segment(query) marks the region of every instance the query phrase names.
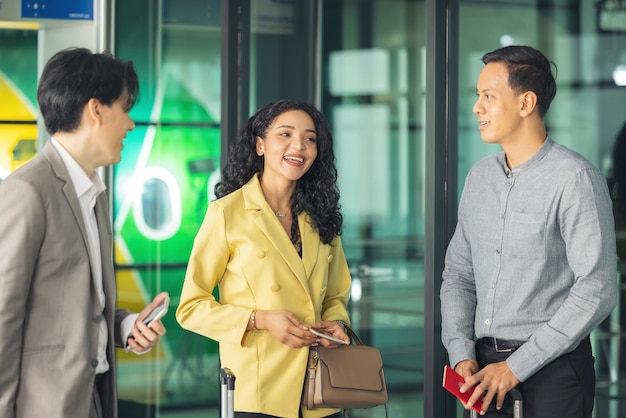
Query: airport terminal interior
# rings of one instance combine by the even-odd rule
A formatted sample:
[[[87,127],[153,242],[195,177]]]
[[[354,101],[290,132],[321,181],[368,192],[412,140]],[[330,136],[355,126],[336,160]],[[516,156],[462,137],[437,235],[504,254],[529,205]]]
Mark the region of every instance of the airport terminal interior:
[[[37,80],[43,64],[55,52],[71,45],[110,51],[124,60],[133,60],[139,75],[141,95],[131,114],[137,127],[127,135],[120,164],[104,170],[111,206],[119,306],[138,311],[159,292],[171,293],[170,310],[163,321],[168,330],[158,347],[143,357],[118,351],[119,414],[121,418],[188,418],[218,416],[219,393],[217,343],[182,329],[174,317],[193,240],[211,200],[229,144],[241,124],[259,107],[278,98],[302,99],[316,104],[329,119],[335,142],[344,227],[342,238],[353,280],[349,310],[353,327],[364,341],[381,349],[389,393],[390,418],[460,418],[461,406],[440,387],[446,353],[440,340],[439,290],[444,250],[453,230],[458,201],[468,169],[482,157],[500,151],[499,146],[482,143],[472,107],[476,99],[476,81],[484,53],[506,45],[530,45],[544,52],[558,67],[558,92],[545,121],[552,139],[584,155],[602,171],[611,185],[613,144],[626,119],[626,2],[621,0],[199,0],[99,0],[66,2],[80,10],[74,12],[50,7],[33,10],[33,1],[0,2],[0,181],[35,155],[47,138],[38,115],[36,96]],[[597,371],[596,418],[626,417],[626,373],[626,351],[620,325],[626,311],[621,304],[592,336]],[[384,408],[351,411],[353,418],[383,418]],[[625,283],[619,273],[615,286],[620,296]],[[622,260],[617,271],[626,274]]]

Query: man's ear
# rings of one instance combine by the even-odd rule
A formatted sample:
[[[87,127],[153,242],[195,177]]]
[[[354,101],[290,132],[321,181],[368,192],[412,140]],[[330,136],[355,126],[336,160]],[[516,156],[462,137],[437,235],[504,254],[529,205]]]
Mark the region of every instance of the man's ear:
[[[536,109],[537,103],[537,95],[531,91],[527,91],[520,95],[521,102],[520,115],[523,117],[529,116]]]
[[[102,124],[102,117],[101,113],[102,105],[97,99],[91,98],[86,104],[84,109],[84,113],[87,117],[90,122],[96,124]]]

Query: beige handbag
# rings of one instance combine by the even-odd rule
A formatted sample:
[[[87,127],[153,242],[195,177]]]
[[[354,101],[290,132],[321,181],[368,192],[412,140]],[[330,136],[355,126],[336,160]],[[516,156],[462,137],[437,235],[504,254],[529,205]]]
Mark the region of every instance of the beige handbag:
[[[384,376],[382,360],[379,350],[374,347],[364,345],[357,335],[347,326],[346,332],[357,345],[342,345],[336,348],[326,348],[319,345],[310,347],[309,358],[302,396],[302,404],[308,409],[320,408],[324,407],[345,409],[344,416],[348,417],[347,409],[360,408],[368,408],[381,405],[385,405],[385,413],[387,417],[387,406],[388,396]]]

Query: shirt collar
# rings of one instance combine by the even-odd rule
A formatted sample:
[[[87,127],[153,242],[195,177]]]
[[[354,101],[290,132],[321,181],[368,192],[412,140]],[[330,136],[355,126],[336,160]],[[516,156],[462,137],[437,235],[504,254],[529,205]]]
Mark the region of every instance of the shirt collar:
[[[542,145],[532,157],[522,164],[510,170],[507,165],[505,152],[503,151],[498,154],[498,160],[503,168],[504,173],[508,176],[512,176],[518,173],[524,169],[530,168],[539,163],[548,153],[551,149],[553,147],[554,143],[549,134],[546,139]]]
[[[97,196],[107,189],[96,171],[89,177],[78,163],[65,149],[60,143],[51,137],[50,141],[60,155],[67,169],[78,198],[80,198],[91,189],[93,188],[96,196]]]

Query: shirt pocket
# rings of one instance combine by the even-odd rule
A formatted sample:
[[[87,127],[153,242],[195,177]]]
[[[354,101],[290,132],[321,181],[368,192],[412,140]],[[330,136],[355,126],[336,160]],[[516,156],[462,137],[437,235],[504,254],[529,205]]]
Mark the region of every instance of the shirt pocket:
[[[545,259],[546,255],[546,241],[547,213],[528,213],[514,212],[509,215],[508,227],[504,230],[503,251],[503,256],[514,259],[533,260]]]

